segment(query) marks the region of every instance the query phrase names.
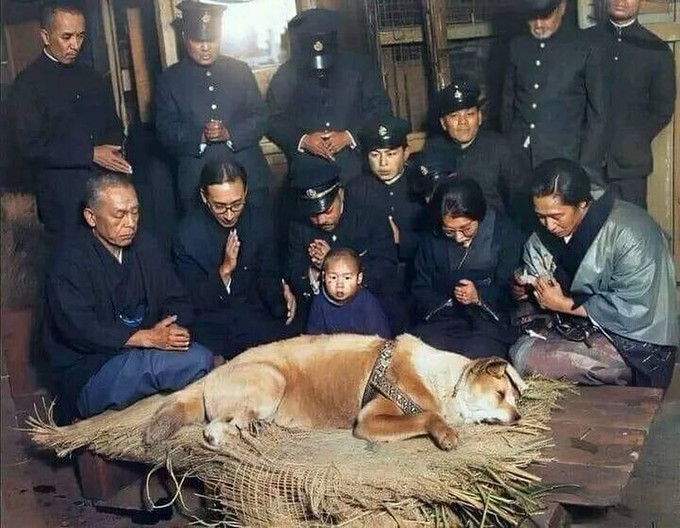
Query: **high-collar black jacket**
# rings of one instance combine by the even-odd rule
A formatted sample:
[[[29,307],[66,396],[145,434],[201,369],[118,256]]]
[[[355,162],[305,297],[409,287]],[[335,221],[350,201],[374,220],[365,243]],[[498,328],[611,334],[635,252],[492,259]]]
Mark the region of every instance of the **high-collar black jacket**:
[[[93,162],[94,146],[103,144],[122,145],[124,136],[122,124],[116,113],[111,88],[97,72],[82,64],[64,65],[51,59],[43,52],[35,61],[19,74],[12,86],[8,101],[14,136],[14,142],[21,156],[30,162],[37,176],[37,201],[40,218],[49,232],[60,233],[82,223],[82,202],[88,178],[100,169]]]
[[[588,35],[596,40],[604,49],[604,62],[610,106],[610,140],[607,159],[607,174],[610,179],[645,178],[652,170],[651,141],[669,122],[673,114],[676,95],[675,70],[672,52],[666,43],[636,21],[631,25],[620,28],[608,21],[587,30]]]
[[[259,144],[266,131],[268,124],[267,109],[252,72],[246,63],[227,56],[220,56],[211,66],[204,67],[187,58],[168,68],[158,80],[156,91],[156,131],[161,142],[178,160],[178,188],[183,199],[189,199],[196,194],[201,170],[206,161],[229,159],[237,161],[247,170],[249,190],[257,190],[269,188],[271,172]],[[201,141],[204,124],[211,119],[221,120],[230,133],[229,143],[209,143],[201,153]]]
[[[271,116],[271,126],[266,135],[282,149],[291,164],[300,154],[297,149],[301,138],[304,134],[317,131],[332,130],[339,131],[348,130],[358,143],[360,127],[374,117],[391,114],[391,105],[376,69],[366,57],[345,52],[339,52],[333,67],[322,80],[300,67],[294,59],[282,64],[272,78],[266,96]],[[344,183],[361,173],[362,155],[359,147],[352,149],[348,147],[336,155],[336,160],[341,168],[341,179]]]
[[[274,317],[284,317],[286,310],[282,290],[281,275],[273,226],[270,218],[246,205],[235,227],[230,229],[220,226],[205,207],[198,207],[180,223],[172,248],[173,260],[177,272],[189,292],[198,320],[204,317],[214,317],[222,312],[232,310],[247,310],[256,303],[264,305]],[[236,229],[240,243],[237,266],[232,273],[229,293],[217,270],[223,260],[227,238],[232,229]]]
[[[298,298],[311,296],[311,289],[308,271],[311,263],[308,253],[309,244],[316,239],[325,240],[331,248],[347,247],[354,250],[359,256],[363,265],[364,286],[380,297],[384,293],[393,293],[401,288],[397,275],[398,262],[396,249],[390,227],[370,209],[359,206],[350,196],[346,196],[342,215],[336,228],[332,232],[325,231],[315,226],[306,218],[295,220],[290,224],[288,242],[288,277],[294,292]]]
[[[605,159],[607,115],[602,53],[599,47],[580,30],[563,24],[552,36],[544,40],[535,39],[531,34],[518,36],[511,41],[508,65],[503,89],[502,128],[514,149],[522,149],[529,137],[529,152],[533,168],[543,161],[555,158],[565,158],[579,162],[587,171],[592,181],[604,187],[603,172]]]

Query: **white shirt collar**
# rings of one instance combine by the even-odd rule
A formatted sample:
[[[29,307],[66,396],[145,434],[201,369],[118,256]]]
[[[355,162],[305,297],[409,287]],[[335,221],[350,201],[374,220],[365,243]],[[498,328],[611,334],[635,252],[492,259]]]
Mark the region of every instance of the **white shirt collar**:
[[[60,62],[47,51],[47,48],[43,48],[43,52],[48,58],[54,62],[58,63]]]
[[[384,184],[389,186],[397,182],[403,174],[404,173],[403,171],[390,180],[386,181],[383,181]]]
[[[636,22],[637,18],[636,17],[631,20],[627,22],[621,24],[613,21],[610,18],[609,22],[617,28],[623,28],[628,27]]]

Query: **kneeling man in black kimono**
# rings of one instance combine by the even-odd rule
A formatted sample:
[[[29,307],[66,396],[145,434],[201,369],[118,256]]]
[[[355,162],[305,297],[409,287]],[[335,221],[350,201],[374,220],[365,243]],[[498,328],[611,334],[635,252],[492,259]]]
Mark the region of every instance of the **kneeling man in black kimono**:
[[[46,278],[45,345],[55,377],[57,397],[57,423],[67,423],[77,417],[87,417],[111,408],[123,407],[153,393],[177,390],[207,373],[213,366],[213,353],[195,342],[186,328],[192,316],[192,310],[184,289],[153,239],[138,232],[139,206],[135,190],[129,178],[123,174],[103,173],[88,179],[84,217],[89,228],[81,230],[58,251]]]

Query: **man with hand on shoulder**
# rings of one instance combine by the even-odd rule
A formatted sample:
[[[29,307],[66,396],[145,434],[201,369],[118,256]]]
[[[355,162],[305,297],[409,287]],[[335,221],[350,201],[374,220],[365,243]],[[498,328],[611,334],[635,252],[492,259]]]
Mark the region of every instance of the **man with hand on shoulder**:
[[[40,57],[19,74],[11,88],[8,103],[12,113],[12,125],[19,154],[31,164],[37,177],[37,201],[39,217],[49,234],[58,236],[73,229],[82,223],[82,202],[88,178],[101,170],[131,174],[133,169],[123,156],[124,134],[122,124],[117,115],[110,87],[99,74],[77,60],[85,38],[85,17],[80,8],[60,3],[52,3],[42,7],[40,35],[44,46]]]
[[[209,372],[213,365],[213,352],[195,342],[187,329],[193,316],[185,291],[154,240],[138,232],[139,205],[134,187],[125,174],[103,173],[91,178],[87,183],[84,217],[88,227],[75,232],[57,252],[47,276],[44,342],[56,383],[57,408],[56,419],[61,425],[79,417],[88,417],[110,408],[122,408],[150,394],[179,389]]]

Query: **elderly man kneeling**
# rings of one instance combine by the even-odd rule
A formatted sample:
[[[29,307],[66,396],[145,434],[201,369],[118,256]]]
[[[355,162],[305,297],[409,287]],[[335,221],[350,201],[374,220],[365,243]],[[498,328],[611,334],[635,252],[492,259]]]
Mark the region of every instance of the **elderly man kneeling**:
[[[512,346],[510,355],[516,367],[524,373],[535,372],[552,377],[571,379],[584,384],[621,384],[665,388],[671,381],[678,337],[678,325],[675,294],[675,273],[667,239],[663,231],[643,209],[629,203],[615,199],[608,193],[596,200],[591,198],[589,178],[576,162],[558,159],[545,162],[536,169],[532,192],[534,208],[542,227],[531,236],[524,246],[523,267],[515,274],[514,297],[519,300],[533,300],[551,316],[544,328],[535,327]]]
[[[176,390],[207,373],[213,366],[213,353],[193,341],[186,328],[192,315],[191,307],[169,261],[152,239],[137,231],[140,211],[136,193],[129,177],[121,174],[103,173],[88,180],[83,214],[87,226],[68,239],[56,254],[47,275],[44,344],[49,357],[56,387],[57,405],[55,418],[60,425],[78,417],[87,417],[111,408],[120,408],[155,392]]]

